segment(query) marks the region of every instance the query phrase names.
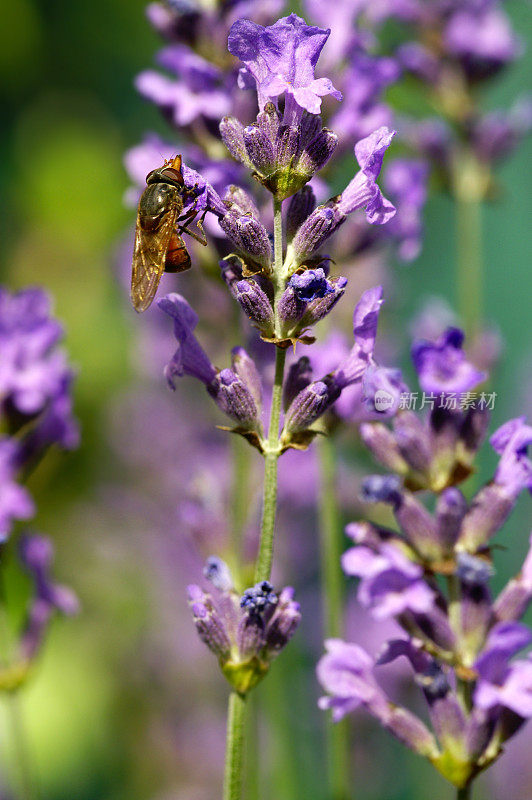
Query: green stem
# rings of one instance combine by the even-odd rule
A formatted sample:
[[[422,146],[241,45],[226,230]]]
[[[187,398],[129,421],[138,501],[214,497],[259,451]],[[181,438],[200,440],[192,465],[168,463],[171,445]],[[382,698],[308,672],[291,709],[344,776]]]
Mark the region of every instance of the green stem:
[[[322,604],[325,638],[343,636],[343,577],[340,564],[342,550],[341,523],[336,491],[336,471],[334,443],[329,436],[320,437],[318,448],[320,471],[319,523],[320,533],[320,548],[322,571]],[[347,719],[335,724],[328,718],[326,731],[328,756],[330,796],[331,800],[349,800],[351,789],[349,762],[349,727]]]
[[[480,331],[482,321],[483,293],[482,223],[481,205],[485,190],[486,177],[482,168],[473,154],[466,151],[456,154],[453,169],[453,189],[455,204],[457,250],[457,274],[456,278],[458,307],[468,340]]]
[[[468,786],[462,788],[457,790],[457,800],[471,800],[472,796],[472,784],[468,784]]]
[[[275,377],[272,396],[272,402],[270,415],[269,430],[265,460],[262,518],[259,549],[255,572],[255,582],[269,580],[272,566],[277,497],[277,465],[279,454],[279,425],[282,401],[283,378],[286,353],[284,349],[276,348],[276,356]]]
[[[223,800],[240,800],[242,793],[243,759],[243,752],[246,702],[245,697],[233,690],[229,695],[224,779]]]
[[[271,574],[277,499],[277,463],[279,455],[279,427],[281,411],[284,371],[286,356],[286,349],[276,348],[275,374],[272,397],[268,435],[265,451],[265,462],[262,517],[259,550],[256,564],[255,575],[256,582],[269,580]],[[282,276],[283,256],[282,202],[274,198],[274,250],[273,279],[275,295],[274,305],[277,328],[278,301],[283,289],[283,280]]]

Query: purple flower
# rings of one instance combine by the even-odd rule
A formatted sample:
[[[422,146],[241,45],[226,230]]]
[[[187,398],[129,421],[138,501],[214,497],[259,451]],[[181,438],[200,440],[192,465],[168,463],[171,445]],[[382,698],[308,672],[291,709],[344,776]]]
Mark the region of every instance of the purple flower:
[[[532,463],[528,456],[528,448],[532,443],[532,427],[526,424],[525,417],[520,417],[511,420],[502,425],[490,438],[490,442],[495,451],[501,456],[494,478],[495,483],[505,488],[515,498],[525,487],[532,491]]]
[[[490,3],[478,3],[462,9],[460,7],[452,13],[444,32],[444,42],[450,53],[464,60],[467,66],[473,68],[486,65],[492,69],[511,61],[518,55],[520,48],[517,40],[512,30],[507,15],[499,8],[495,7]]]
[[[180,127],[192,124],[197,118],[218,119],[228,113],[231,107],[230,94],[221,86],[222,74],[217,68],[184,46],[175,45],[163,50],[159,55],[158,60],[161,66],[175,73],[180,79],[171,79],[153,70],[144,71],[136,78],[135,85],[140,94],[157,105],[164,111],[168,113],[175,126]]]
[[[390,194],[397,209],[397,213],[385,230],[398,243],[398,256],[407,262],[417,258],[421,249],[423,228],[422,215],[426,200],[427,194],[428,166],[426,162],[410,159],[397,159],[389,165],[386,174],[386,187]]]
[[[377,716],[386,717],[388,713],[388,704],[383,691],[378,684],[373,674],[374,662],[367,652],[357,645],[346,643],[339,639],[330,639],[325,642],[327,654],[320,659],[317,668],[318,679],[323,688],[333,696],[320,698],[319,705],[322,709],[331,708],[335,722],[362,705],[370,708]]]
[[[393,119],[392,110],[379,98],[386,87],[398,80],[401,71],[395,59],[376,57],[359,50],[357,50],[350,55],[349,64],[344,77],[344,101],[332,118],[330,123],[332,128],[341,134],[346,143],[363,138],[382,126],[391,126]]]
[[[436,742],[424,724],[414,715],[405,709],[390,702],[385,693],[376,680],[374,674],[375,663],[368,653],[356,644],[348,644],[339,639],[330,639],[325,642],[327,652],[320,660],[317,667],[318,681],[331,696],[319,698],[319,707],[323,709],[332,708],[333,721],[339,721],[348,713],[362,706],[374,716],[401,741],[418,753],[431,758],[438,754]]]
[[[384,126],[355,144],[355,155],[361,168],[343,192],[337,205],[341,214],[346,215],[361,207],[365,207],[368,221],[372,224],[384,224],[395,215],[395,208],[382,194],[376,183],[376,179],[380,173],[385,152],[390,145],[395,133]]]
[[[360,381],[371,361],[376,334],[379,308],[382,302],[382,286],[365,291],[355,309],[353,318],[355,342],[351,350],[343,359],[334,371],[319,380],[308,383],[292,400],[286,413],[283,437],[285,443],[290,440],[290,435],[309,429],[317,419],[325,413],[339,397],[345,388]]]
[[[335,383],[339,388],[343,389],[361,378],[371,361],[375,344],[380,308],[383,302],[382,287],[376,286],[364,292],[354,311],[353,322],[353,331],[355,342],[349,353],[342,361],[333,373]]]
[[[479,675],[474,698],[475,705],[485,710],[496,708],[502,706],[511,710],[520,717],[527,718],[532,717],[532,662],[530,658],[510,662],[510,658],[532,642],[532,631],[525,625],[513,622],[497,624],[491,631],[484,649],[474,665]]]
[[[55,348],[63,334],[61,325],[50,316],[50,297],[40,289],[26,289],[11,295],[6,289],[0,288],[0,398],[4,404],[8,399],[17,410],[24,414],[31,415],[39,413],[54,396],[61,392],[64,379],[69,372],[64,354]]]
[[[251,75],[257,86],[259,110],[263,110],[267,101],[274,100],[286,92],[285,111],[285,121],[295,125],[300,120],[303,108],[312,114],[320,114],[322,97],[331,94],[339,101],[342,96],[327,78],[315,79],[314,72],[320,53],[329,35],[329,31],[308,25],[298,15],[292,14],[265,28],[249,20],[240,20],[234,23],[229,33],[228,50],[245,64],[245,70],[241,71],[241,86],[249,85],[248,79]]]
[[[428,393],[460,393],[469,391],[476,386],[486,378],[486,374],[478,370],[467,359],[462,347],[464,339],[464,333],[459,328],[448,328],[435,342],[421,341],[415,342],[412,348],[412,357],[421,388]]]
[[[34,585],[34,595],[29,611],[26,626],[22,634],[20,645],[21,656],[24,661],[28,661],[35,656],[41,646],[50,620],[55,610],[67,615],[72,615],[77,613],[79,609],[79,603],[75,594],[67,587],[54,583],[50,575],[53,558],[53,547],[51,541],[46,537],[35,535],[25,535],[21,538],[19,548],[20,558],[32,578]]]
[[[228,368],[217,371],[194,335],[194,330],[198,321],[198,317],[183,296],[174,293],[162,298],[158,303],[159,307],[174,320],[174,334],[178,343],[177,349],[165,369],[165,375],[171,389],[176,390],[176,377],[188,375],[201,381],[220,409],[238,423],[239,429],[261,433],[261,424],[260,420],[261,402],[260,379],[252,361],[242,348],[234,348],[232,369]]]
[[[0,438],[0,542],[4,541],[9,534],[14,520],[25,520],[31,518],[35,512],[35,508],[29,492],[23,487],[16,483],[15,479],[18,469],[18,462],[20,458],[20,450],[17,442],[8,438]]]
[[[179,346],[165,369],[165,376],[171,388],[176,389],[175,378],[187,375],[197,378],[207,386],[211,385],[216,377],[216,371],[210,360],[196,338],[193,332],[199,320],[198,316],[193,310],[184,297],[176,293],[172,293],[158,301],[159,307],[173,319],[174,327],[174,334]]]
[[[382,545],[378,553],[373,552],[369,547],[359,546],[350,549],[342,556],[342,566],[345,573],[362,578],[358,591],[358,598],[362,605],[370,609],[376,618],[383,618],[400,615],[407,611],[419,614],[429,613],[434,605],[435,594],[423,580],[423,571],[420,566],[411,561],[392,545]]]

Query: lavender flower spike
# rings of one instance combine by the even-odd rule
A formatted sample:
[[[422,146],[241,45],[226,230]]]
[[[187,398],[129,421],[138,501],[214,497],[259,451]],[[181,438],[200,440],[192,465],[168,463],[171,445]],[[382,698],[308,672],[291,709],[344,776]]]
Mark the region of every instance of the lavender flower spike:
[[[240,81],[241,86],[248,85],[248,75],[255,80],[258,96],[259,110],[263,110],[269,100],[276,100],[281,94],[286,94],[285,107],[285,120],[288,124],[297,125],[304,109],[313,114],[320,114],[321,98],[330,94],[340,101],[342,96],[327,78],[315,79],[314,72],[318,58],[331,31],[307,25],[303,19],[292,13],[267,28],[248,20],[239,20],[233,24],[228,37],[228,50],[245,64],[245,69],[241,70]]]

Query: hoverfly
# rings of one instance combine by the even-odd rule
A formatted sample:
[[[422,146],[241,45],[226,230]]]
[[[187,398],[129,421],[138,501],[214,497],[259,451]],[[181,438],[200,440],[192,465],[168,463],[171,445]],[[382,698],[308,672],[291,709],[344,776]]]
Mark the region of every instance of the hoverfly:
[[[181,220],[179,218],[182,212],[187,195],[194,194],[185,185],[182,173],[182,158],[178,154],[172,161],[166,161],[163,166],[150,172],[146,179],[146,186],[139,200],[132,267],[131,297],[134,308],[138,312],[145,311],[153,301],[163,272],[180,272],[191,268],[191,259],[181,233],[187,233],[202,244],[207,245],[202,225],[203,216],[197,223],[199,234],[186,227],[197,217],[198,211],[193,205]]]

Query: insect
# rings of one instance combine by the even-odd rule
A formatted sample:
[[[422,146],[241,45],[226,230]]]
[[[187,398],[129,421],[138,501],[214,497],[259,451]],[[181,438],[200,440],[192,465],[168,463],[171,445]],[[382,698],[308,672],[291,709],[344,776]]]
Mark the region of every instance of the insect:
[[[163,272],[180,272],[191,268],[191,259],[181,233],[187,233],[202,244],[207,245],[202,223],[203,217],[196,223],[200,233],[191,230],[187,227],[196,217],[199,212],[194,206],[180,219],[186,199],[194,192],[185,186],[183,177],[181,156],[177,155],[174,159],[165,162],[163,166],[150,172],[146,179],[146,186],[139,200],[132,267],[131,297],[134,308],[139,312],[145,311],[151,304],[155,296]]]

